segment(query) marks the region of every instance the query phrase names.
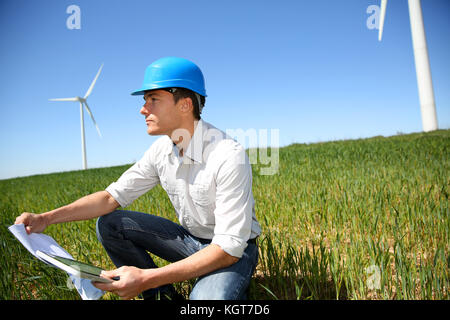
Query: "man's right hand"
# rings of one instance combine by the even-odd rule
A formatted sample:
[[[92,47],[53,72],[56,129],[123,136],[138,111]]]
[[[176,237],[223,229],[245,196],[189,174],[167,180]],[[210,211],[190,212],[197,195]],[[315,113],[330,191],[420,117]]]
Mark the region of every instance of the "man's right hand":
[[[41,214],[37,214],[26,212],[25,212],[18,216],[15,221],[15,224],[24,224],[27,234],[36,233],[40,233],[44,231],[47,226],[47,222],[45,217]]]

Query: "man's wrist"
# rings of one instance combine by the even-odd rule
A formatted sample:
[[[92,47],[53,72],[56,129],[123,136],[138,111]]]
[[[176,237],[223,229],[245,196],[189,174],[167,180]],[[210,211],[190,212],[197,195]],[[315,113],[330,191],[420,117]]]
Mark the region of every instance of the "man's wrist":
[[[161,282],[160,273],[161,275],[161,269],[164,269],[162,268],[151,268],[149,269],[142,269],[142,276],[141,280],[143,285],[143,291],[150,289],[159,287],[165,284]]]
[[[52,223],[52,211],[48,211],[50,212],[46,212],[39,215],[42,217],[42,220],[44,223],[46,229],[49,225],[53,224]]]

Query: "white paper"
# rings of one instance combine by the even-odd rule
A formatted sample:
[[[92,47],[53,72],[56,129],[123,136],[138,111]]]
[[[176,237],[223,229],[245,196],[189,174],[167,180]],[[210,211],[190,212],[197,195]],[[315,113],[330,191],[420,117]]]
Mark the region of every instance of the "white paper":
[[[27,234],[24,224],[14,224],[7,229],[21,242],[28,251],[41,261],[46,262],[36,255],[36,251],[39,250],[46,253],[52,254],[71,259],[74,258],[64,249],[50,236],[40,233],[35,233]],[[104,293],[103,291],[93,286],[90,280],[76,277],[70,274],[68,274],[74,286],[77,290],[83,300],[98,300]]]

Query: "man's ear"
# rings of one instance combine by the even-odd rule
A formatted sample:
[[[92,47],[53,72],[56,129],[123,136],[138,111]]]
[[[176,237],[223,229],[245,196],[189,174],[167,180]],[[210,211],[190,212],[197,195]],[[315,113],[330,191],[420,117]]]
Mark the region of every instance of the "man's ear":
[[[180,110],[184,113],[192,113],[193,109],[193,104],[191,99],[189,98],[184,98],[180,106]]]

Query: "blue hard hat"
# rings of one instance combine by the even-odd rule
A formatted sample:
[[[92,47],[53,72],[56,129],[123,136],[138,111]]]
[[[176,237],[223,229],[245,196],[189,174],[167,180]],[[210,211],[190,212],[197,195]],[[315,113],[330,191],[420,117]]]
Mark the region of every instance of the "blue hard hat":
[[[206,97],[205,83],[203,75],[199,67],[195,64],[187,59],[175,57],[165,57],[155,61],[147,67],[142,86],[139,90],[133,92],[132,95],[143,95],[148,90],[152,90],[177,87],[188,89]]]

